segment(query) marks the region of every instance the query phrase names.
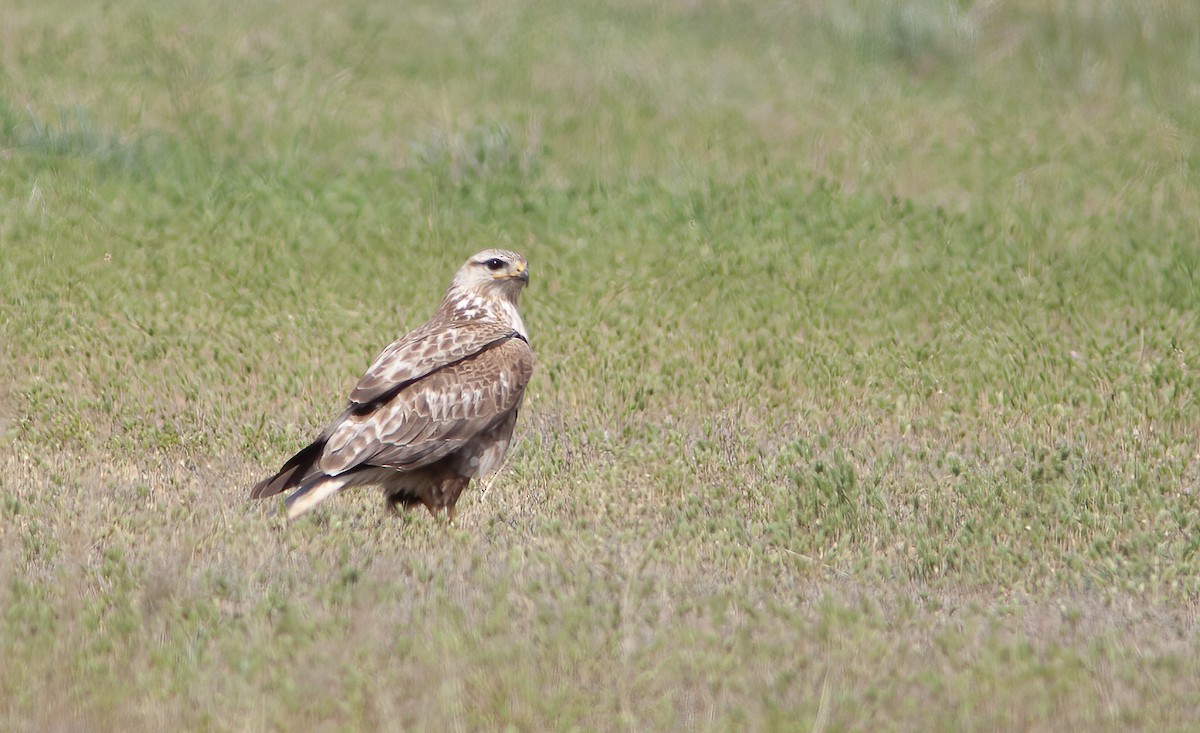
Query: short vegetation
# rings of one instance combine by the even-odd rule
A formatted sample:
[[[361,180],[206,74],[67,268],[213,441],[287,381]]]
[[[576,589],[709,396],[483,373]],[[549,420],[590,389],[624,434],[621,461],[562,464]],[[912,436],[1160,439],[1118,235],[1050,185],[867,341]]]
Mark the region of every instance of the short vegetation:
[[[1200,6],[1191,1],[1027,0],[549,2],[70,2],[17,0],[0,9],[0,723],[4,730],[1155,731],[1200,728],[1196,612],[1200,591],[1200,187]],[[534,275],[522,305],[539,363],[504,471],[464,496],[453,528],[421,512],[390,516],[376,491],[348,493],[292,525],[247,492],[327,422],[377,350],[428,316],[463,258],[490,245],[522,251]]]

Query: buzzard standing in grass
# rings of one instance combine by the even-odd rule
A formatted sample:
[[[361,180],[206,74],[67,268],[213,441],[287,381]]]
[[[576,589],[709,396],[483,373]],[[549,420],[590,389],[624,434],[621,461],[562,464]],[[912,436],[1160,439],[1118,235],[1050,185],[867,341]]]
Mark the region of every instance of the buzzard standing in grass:
[[[488,249],[473,256],[459,269],[430,321],[391,344],[376,359],[351,392],[348,408],[311,443],[286,462],[277,474],[252,488],[251,498],[264,498],[290,490],[286,503],[288,518],[296,518],[343,488],[364,485],[381,485],[389,507],[423,505],[436,515],[443,508],[452,522],[457,500],[472,479],[498,468],[507,451],[524,391],[533,371],[534,359],[517,305],[520,293],[529,280],[526,258],[508,250]]]

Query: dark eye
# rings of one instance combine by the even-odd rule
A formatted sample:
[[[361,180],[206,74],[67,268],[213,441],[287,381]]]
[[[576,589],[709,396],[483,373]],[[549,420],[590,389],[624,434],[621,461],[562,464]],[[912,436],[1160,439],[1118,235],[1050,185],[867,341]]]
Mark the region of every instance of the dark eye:
[[[492,258],[487,260],[483,263],[490,271],[497,271],[501,269],[505,266],[505,262],[503,260],[496,258]]]

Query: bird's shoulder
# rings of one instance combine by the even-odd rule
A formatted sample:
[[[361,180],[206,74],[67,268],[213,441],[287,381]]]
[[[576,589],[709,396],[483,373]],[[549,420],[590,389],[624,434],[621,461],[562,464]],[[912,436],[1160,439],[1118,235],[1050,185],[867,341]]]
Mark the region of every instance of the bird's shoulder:
[[[510,335],[487,347],[417,379],[383,399],[357,410],[352,406],[330,430],[321,466],[327,473],[337,473],[363,462],[409,469],[418,467],[458,449],[519,407],[534,368],[534,357],[529,345],[520,336]]]
[[[388,393],[446,366],[487,349],[492,344],[512,337],[516,333],[512,327],[496,320],[482,319],[462,320],[436,317],[393,342],[378,355],[360,379],[350,395],[351,403],[364,404],[380,399]]]

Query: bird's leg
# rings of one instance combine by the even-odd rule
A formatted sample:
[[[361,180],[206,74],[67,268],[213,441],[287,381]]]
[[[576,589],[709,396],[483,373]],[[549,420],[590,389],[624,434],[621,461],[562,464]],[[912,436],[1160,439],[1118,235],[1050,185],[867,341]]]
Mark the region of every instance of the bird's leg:
[[[410,493],[399,491],[397,493],[385,494],[385,502],[388,509],[392,514],[399,515],[402,508],[405,513],[418,504],[424,505],[432,513],[436,513],[436,508],[431,499],[427,498],[419,498]]]
[[[465,477],[454,475],[447,478],[443,484],[443,498],[447,512],[447,525],[453,526],[456,514],[456,504],[461,494],[470,481],[469,477]]]
[[[436,519],[438,518],[440,508],[436,502],[428,498],[422,499],[422,503],[432,516]]]

